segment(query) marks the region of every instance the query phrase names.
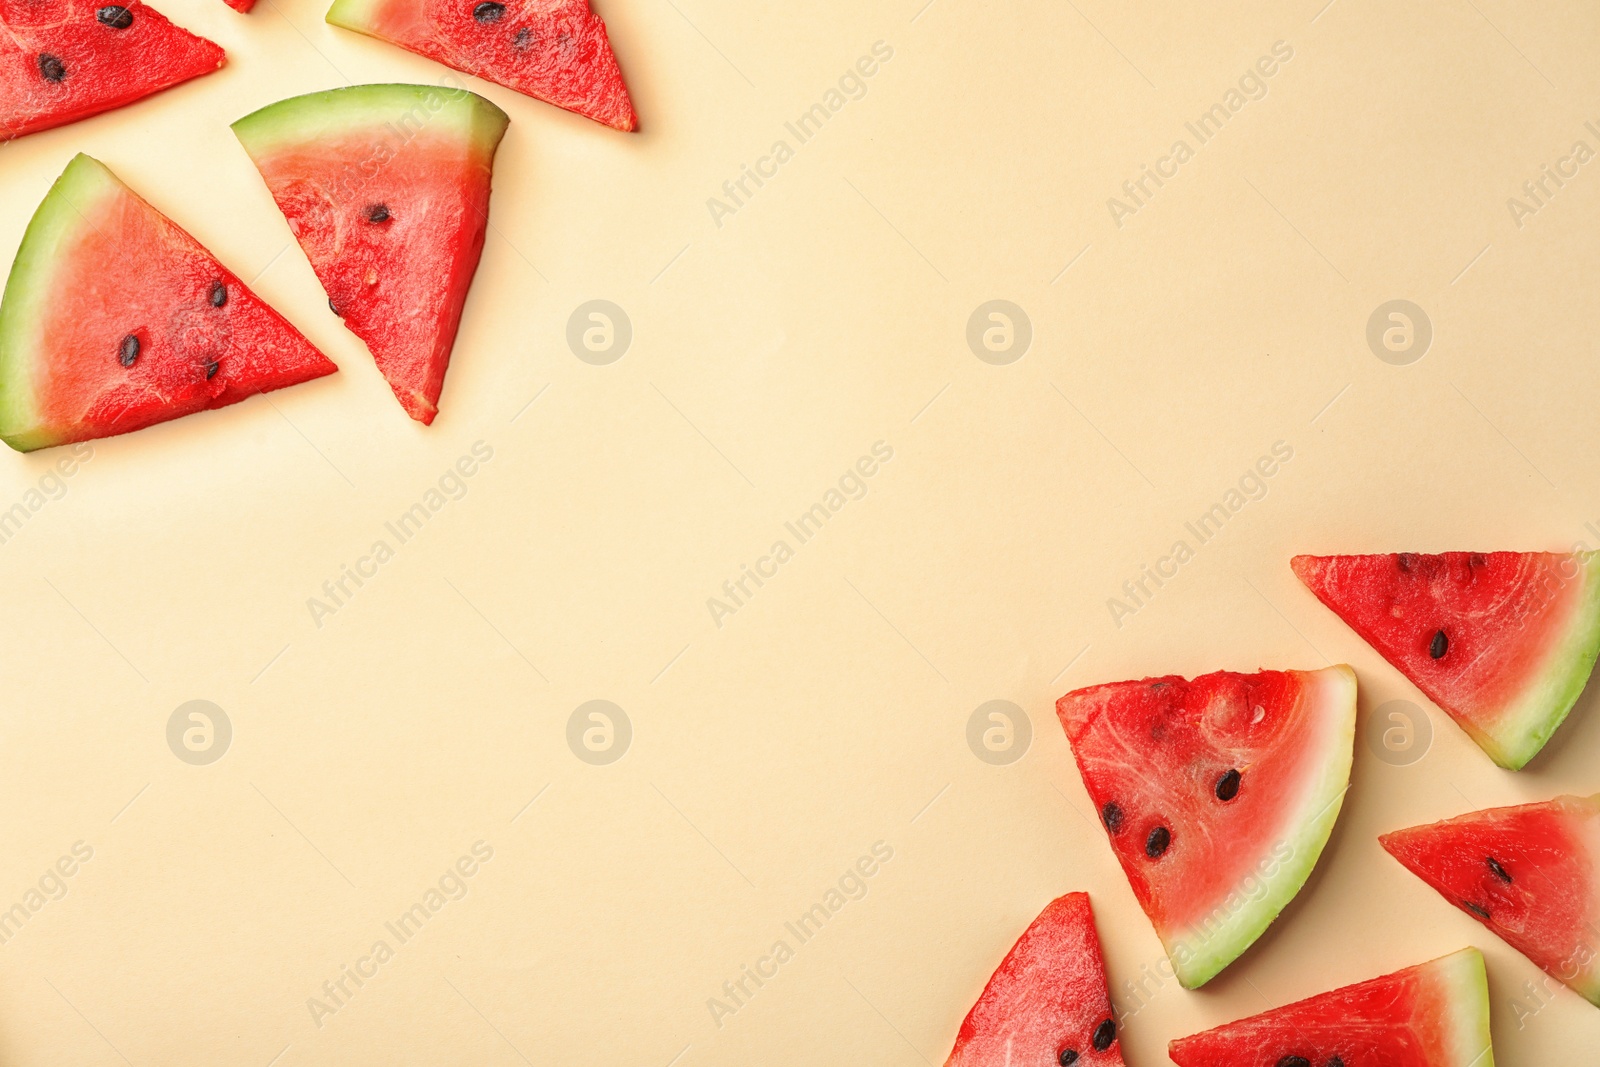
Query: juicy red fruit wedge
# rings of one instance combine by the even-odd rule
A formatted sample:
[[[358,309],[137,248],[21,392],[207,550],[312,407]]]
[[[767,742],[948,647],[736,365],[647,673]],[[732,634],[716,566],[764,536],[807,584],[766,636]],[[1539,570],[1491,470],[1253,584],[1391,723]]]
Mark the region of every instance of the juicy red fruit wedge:
[[[623,131],[636,130],[638,121],[602,19],[591,10],[589,0],[336,0],[326,17],[329,23],[360,32]]]
[[[222,47],[175,26],[155,10],[136,0],[112,4],[73,0],[0,0],[0,142],[65,124],[114,109],[220,68],[226,61]]]
[[[1005,957],[962,1024],[945,1067],[1122,1067],[1117,1023],[1109,997],[1102,955],[1088,894],[1074,893],[1057,898],[1039,915]]]

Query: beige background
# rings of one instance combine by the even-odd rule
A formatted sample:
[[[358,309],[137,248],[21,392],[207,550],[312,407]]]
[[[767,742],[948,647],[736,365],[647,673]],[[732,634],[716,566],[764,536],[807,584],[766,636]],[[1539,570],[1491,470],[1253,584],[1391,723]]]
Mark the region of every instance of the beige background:
[[[1354,663],[1365,723],[1389,699],[1427,703],[1295,583],[1286,561],[1296,551],[1567,548],[1600,518],[1594,439],[1598,162],[1517,226],[1506,202],[1600,120],[1600,12],[1493,0],[1210,4],[825,2],[770,12],[730,0],[600,0],[645,127],[630,137],[475,81],[514,118],[497,164],[491,234],[433,428],[406,420],[359,343],[341,327],[227,123],[282,96],[354,82],[443,79],[444,68],[322,23],[318,1],[266,0],[247,18],[212,0],[158,0],[163,12],[228,47],[226,71],[121,112],[0,147],[0,250],[9,258],[34,207],[74,151],[90,151],[218,253],[342,366],[339,376],[99,445],[66,487],[0,548],[0,597],[8,607],[0,907],[21,897],[78,840],[94,855],[0,952],[0,1064],[698,1064],[939,1063],[992,967],[1048,898],[1091,891],[1116,988],[1147,973],[1161,953],[1097,829],[1051,706],[1068,687],[1150,673]],[[1386,859],[1376,833],[1480,806],[1600,789],[1600,712],[1592,692],[1543,758],[1521,776],[1499,771],[1440,714],[1423,760],[1395,767],[1358,742],[1355,789],[1320,871],[1274,932],[1202,994],[1159,987],[1123,1029],[1130,1064],[1163,1064],[1169,1038],[1476,943],[1488,954],[1500,1063],[1515,1067],[1581,1062],[1600,1039],[1600,1013],[1563,989],[1531,1019],[1515,1003],[1540,972]],[[1106,605],[1279,440],[1295,457],[1148,605],[1116,627]],[[478,440],[494,457],[345,607],[316,627],[306,604]],[[879,440],[895,458],[720,629],[705,604]],[[479,839],[494,858],[337,1013],[315,1025],[306,1004]],[[720,229],[705,203],[880,40],[894,58]],[[706,1005],[878,840],[895,856],[748,1004],[716,1026]],[[1294,58],[1121,229],[1106,204],[1280,40]],[[1433,347],[1409,367],[1381,363],[1363,338],[1369,314],[1392,298],[1415,300],[1433,320]],[[568,315],[597,297],[626,308],[635,339],[620,363],[591,367],[566,348]],[[1027,709],[1033,746],[1010,767],[980,763],[964,740],[972,709],[999,698]],[[568,750],[567,717],[588,699],[616,701],[635,729],[625,758],[597,768]],[[967,317],[990,298],[1024,307],[1035,337],[1020,362],[992,367],[967,348]],[[192,698],[225,708],[235,736],[220,762],[191,767],[166,746],[168,716]],[[23,498],[60,452],[0,463],[0,506]]]

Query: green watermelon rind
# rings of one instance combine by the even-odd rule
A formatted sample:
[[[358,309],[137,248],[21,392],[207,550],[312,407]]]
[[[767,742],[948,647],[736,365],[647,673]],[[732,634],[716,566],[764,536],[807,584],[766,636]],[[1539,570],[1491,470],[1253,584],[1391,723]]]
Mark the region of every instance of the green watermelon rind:
[[[324,18],[327,23],[362,33],[369,33],[374,21],[374,13],[381,0],[335,0]]]
[[[1468,727],[1468,732],[1499,766],[1515,771],[1523,769],[1544,747],[1563,724],[1585,688],[1600,654],[1600,552],[1577,553],[1583,560],[1581,574],[1584,585],[1572,617],[1562,631],[1536,681],[1528,687],[1515,706],[1506,710],[1491,733]]]
[[[1485,959],[1477,948],[1470,947],[1436,961],[1443,972],[1444,983],[1451,988],[1448,1000],[1453,1010],[1445,1031],[1452,1040],[1451,1056],[1447,1061],[1448,1067],[1494,1067],[1491,1027],[1491,1011]]]
[[[493,154],[510,123],[509,116],[492,102],[465,89],[426,85],[393,83],[352,86],[302,95],[280,101],[236,120],[231,128],[252,159],[258,159],[281,147],[304,144],[361,130],[381,130],[393,137],[409,138],[426,129],[452,132],[486,153]],[[382,164],[381,145],[375,145],[374,166]]]
[[[1357,682],[1353,669],[1342,664],[1309,674],[1314,684],[1331,686],[1328,692],[1307,695],[1328,705],[1325,743],[1331,754],[1300,806],[1306,817],[1287,820],[1295,829],[1280,841],[1291,853],[1266,881],[1269,889],[1256,901],[1246,900],[1226,913],[1214,931],[1205,934],[1198,946],[1190,936],[1162,940],[1181,986],[1195,990],[1209,982],[1253,945],[1304,887],[1331,837],[1351,781],[1357,716]]]
[[[98,200],[120,193],[123,184],[100,162],[82,153],[74,157],[43,199],[28,226],[11,269],[0,306],[0,439],[17,451],[26,452],[62,443],[68,438],[58,429],[40,425],[36,404],[35,375],[44,354],[36,351],[38,327],[55,292],[56,267],[69,261],[67,251],[87,226]]]

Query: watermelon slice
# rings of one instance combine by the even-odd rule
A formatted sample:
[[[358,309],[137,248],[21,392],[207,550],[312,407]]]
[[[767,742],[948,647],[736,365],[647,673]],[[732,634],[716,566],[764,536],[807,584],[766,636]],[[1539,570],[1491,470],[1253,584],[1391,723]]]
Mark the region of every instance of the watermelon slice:
[[[256,0],[224,0],[231,8],[242,13],[248,13],[254,6]]]
[[[0,439],[19,451],[118,434],[332,373],[338,368],[186,233],[131,191],[99,161],[78,154],[51,188],[25,233],[0,305]]]
[[[0,141],[66,124],[128,104],[222,67],[226,56],[221,47],[172,24],[160,13],[136,0],[110,5],[85,0],[0,0]]]
[[[1580,798],[1565,795],[1549,802],[1482,811],[1440,823],[1395,832],[1380,838],[1384,848],[1416,875],[1553,976],[1600,1007],[1600,885],[1595,878],[1600,855],[1600,797]]]
[[[592,10],[587,0],[337,0],[325,16],[328,23],[369,35],[462,71],[536,98],[626,132],[637,129],[637,119],[603,22]]]
[[[410,85],[367,85],[316,93],[279,102],[237,121],[232,128],[261,173],[344,324],[365,342],[406,413],[426,425],[433,421],[465,301],[485,241],[493,160],[509,120],[498,107],[471,92]]]
[[[1064,695],[1056,706],[1087,788],[1135,894],[1160,936],[1182,985],[1193,990],[1207,982],[1252,945],[1304,885],[1331,834],[1349,784],[1356,717],[1356,679],[1348,666],[1311,672],[1269,671],[1249,675],[1221,671],[1188,681],[1176,676],[1094,686]]]
[[[962,1024],[946,1067],[1012,1067],[1016,1065],[1083,1067],[1121,1067],[1123,1061],[1100,948],[1089,898],[1081,892],[1058,897],[1039,915],[1006,956]]]
[[[1437,555],[1405,554],[1294,557],[1291,567],[1311,591],[1458,723],[1502,768],[1521,769],[1541,750],[1567,716],[1583,690],[1600,651],[1600,553],[1451,552]]]
[[[1479,950],[1470,948],[1435,961],[1335,991],[1171,1043],[1168,1054],[1179,1067],[1494,1067],[1485,963]]]

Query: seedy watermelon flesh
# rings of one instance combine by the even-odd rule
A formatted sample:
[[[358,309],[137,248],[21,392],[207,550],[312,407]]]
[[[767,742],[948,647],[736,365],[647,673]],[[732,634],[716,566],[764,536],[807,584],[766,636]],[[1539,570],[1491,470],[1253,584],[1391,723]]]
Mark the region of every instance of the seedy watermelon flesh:
[[[1394,857],[1453,904],[1482,923],[1540,967],[1600,1007],[1600,882],[1595,881],[1600,855],[1600,796],[1585,798],[1563,796],[1549,802],[1480,811],[1440,823],[1403,830],[1383,836],[1380,842]]]
[[[1485,963],[1479,950],[1470,948],[1433,962],[1335,991],[1171,1043],[1168,1054],[1179,1067],[1283,1067],[1288,1064],[1316,1067],[1494,1067]]]
[[[1529,763],[1562,724],[1584,688],[1600,650],[1600,553],[1451,552],[1435,555],[1409,553],[1293,558],[1292,568],[1313,593],[1466,730],[1497,764],[1516,771]]]
[[[220,68],[226,60],[222,47],[171,24],[162,14],[136,0],[111,5],[87,0],[0,0],[0,142],[83,119],[127,104]]]
[[[945,1067],[1011,1067],[1017,1065],[1092,1067],[1121,1067],[1123,1060],[1089,896],[1080,892],[1058,897],[1039,915],[1007,954],[962,1024]]]
[[[1064,695],[1056,706],[1086,787],[1134,891],[1165,946],[1181,984],[1192,990],[1206,983],[1253,944],[1306,882],[1331,834],[1349,784],[1356,715],[1356,680],[1349,667],[1337,666],[1318,671],[1218,672],[1188,681],[1176,676],[1095,686]]]
[[[0,305],[0,439],[19,451],[119,434],[334,372],[337,368],[186,233],[136,195],[99,162],[83,154],[74,158],[41,204],[25,234]]]
[[[389,42],[458,70],[542,100],[626,132],[637,129],[637,118],[602,20],[592,12],[587,0],[344,0],[334,0],[325,21]]]
[[[497,106],[469,92],[425,86],[367,85],[310,94],[273,104],[234,123],[234,131],[259,170],[344,324],[365,342],[400,403],[411,417],[427,425],[433,421],[465,302],[485,242],[493,159],[509,120]]]

